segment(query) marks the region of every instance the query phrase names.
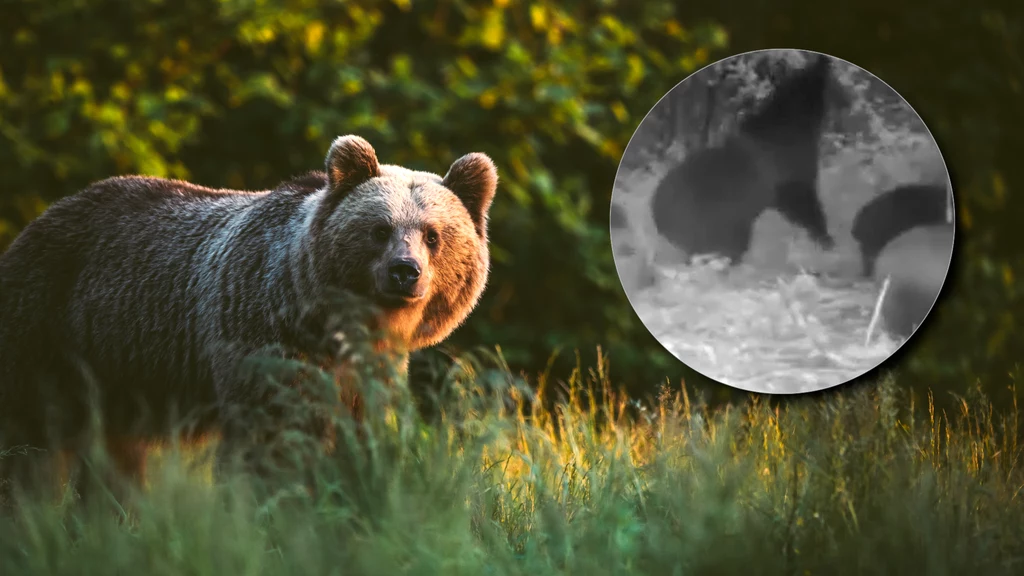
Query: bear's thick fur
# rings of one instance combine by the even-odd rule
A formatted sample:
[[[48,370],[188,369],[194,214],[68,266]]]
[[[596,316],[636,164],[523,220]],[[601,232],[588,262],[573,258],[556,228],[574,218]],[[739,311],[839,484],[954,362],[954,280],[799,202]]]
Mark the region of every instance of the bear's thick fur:
[[[727,257],[737,264],[749,248],[754,222],[766,209],[776,209],[791,222],[806,229],[812,239],[829,250],[834,244],[818,194],[819,140],[827,115],[832,76],[828,57],[818,55],[811,64],[793,73],[777,86],[765,104],[739,124],[738,130],[721,145],[689,152],[682,163],[670,170],[659,184],[652,198],[652,211],[657,232],[691,257],[709,253]]]
[[[336,138],[326,157],[326,168],[259,192],[210,189],[185,182],[136,176],[110,178],[56,203],[22,232],[0,259],[0,446],[24,445],[79,450],[88,418],[86,391],[95,383],[108,446],[124,471],[141,476],[145,441],[166,432],[170,416],[215,406],[198,428],[221,429],[224,445],[246,433],[244,417],[227,427],[226,413],[259,399],[252,385],[238,374],[244,357],[273,342],[296,346],[282,310],[293,310],[335,289],[367,298],[382,310],[379,327],[388,337],[379,345],[402,354],[440,342],[465,320],[480,298],[490,271],[486,220],[497,185],[496,167],[487,156],[474,152],[455,161],[444,177],[379,163],[373,147],[359,136]]]

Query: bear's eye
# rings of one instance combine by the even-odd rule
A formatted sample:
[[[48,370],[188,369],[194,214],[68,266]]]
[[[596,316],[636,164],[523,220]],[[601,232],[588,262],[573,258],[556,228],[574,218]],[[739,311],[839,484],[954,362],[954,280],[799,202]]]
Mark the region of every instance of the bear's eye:
[[[387,241],[390,236],[391,232],[390,226],[382,225],[377,225],[372,229],[371,234],[374,240],[381,242]]]
[[[438,232],[435,230],[428,230],[426,233],[426,243],[432,247],[436,246],[439,242],[440,238]]]

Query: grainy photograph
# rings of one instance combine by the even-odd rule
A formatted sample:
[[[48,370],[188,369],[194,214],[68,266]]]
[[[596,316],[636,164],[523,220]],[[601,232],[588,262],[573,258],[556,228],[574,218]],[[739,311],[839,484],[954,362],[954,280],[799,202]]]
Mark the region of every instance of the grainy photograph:
[[[708,377],[742,390],[778,394],[818,391],[848,382],[882,363],[910,339],[925,322],[940,293],[951,262],[955,226],[952,187],[943,156],[925,122],[905,99],[875,74],[841,59],[811,51],[778,49],[745,53],[710,64],[676,85],[649,111],[625,149],[611,194],[610,233],[616,269],[631,305],[647,329],[673,356]]]

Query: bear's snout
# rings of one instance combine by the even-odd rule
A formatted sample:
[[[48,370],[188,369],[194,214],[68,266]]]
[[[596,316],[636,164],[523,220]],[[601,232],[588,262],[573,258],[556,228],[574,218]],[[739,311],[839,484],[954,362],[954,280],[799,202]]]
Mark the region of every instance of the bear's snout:
[[[419,278],[421,273],[420,265],[415,261],[410,259],[394,259],[389,263],[388,272],[389,288],[396,291],[405,291],[412,287]]]
[[[411,258],[397,257],[391,259],[387,266],[383,292],[386,297],[398,299],[405,301],[418,299],[424,295],[425,291],[422,280],[422,268],[418,261]]]

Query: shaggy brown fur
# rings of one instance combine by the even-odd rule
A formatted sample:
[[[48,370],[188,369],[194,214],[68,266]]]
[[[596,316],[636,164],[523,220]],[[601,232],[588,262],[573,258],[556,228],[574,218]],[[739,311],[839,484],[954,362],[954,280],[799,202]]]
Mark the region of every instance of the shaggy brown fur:
[[[378,163],[375,151],[362,137],[344,136],[334,141],[326,158],[326,170],[288,181],[269,191],[215,190],[180,181],[137,176],[109,178],[57,203],[24,230],[0,259],[0,447],[27,444],[80,450],[88,421],[88,391],[94,389],[104,418],[104,434],[122,470],[141,477],[140,442],[160,438],[175,417],[213,407],[198,423],[197,433],[220,428],[225,446],[247,434],[245,417],[228,418],[232,410],[261,402],[255,387],[238,373],[243,358],[271,343],[299,344],[282,312],[319,299],[329,290],[344,290],[368,298],[382,310],[379,326],[390,336],[377,347],[403,353],[443,341],[469,314],[484,289],[489,269],[487,216],[497,185],[497,171],[488,157],[477,152],[456,160],[445,177]]]

